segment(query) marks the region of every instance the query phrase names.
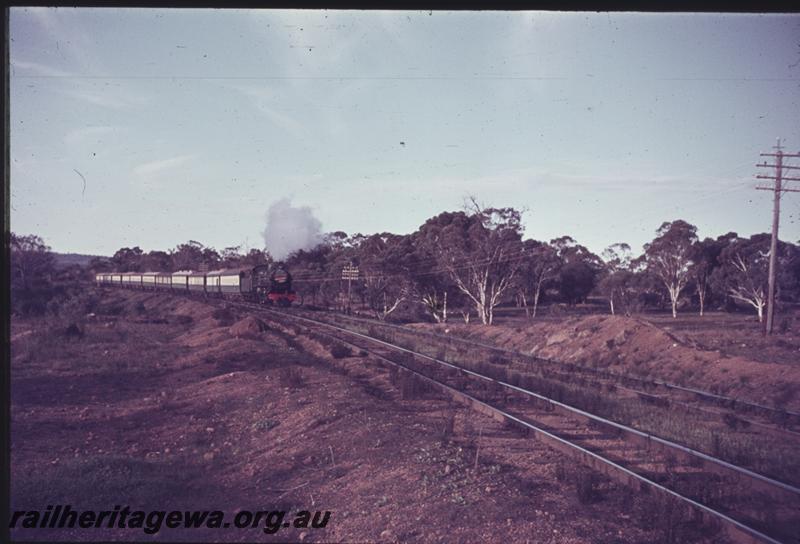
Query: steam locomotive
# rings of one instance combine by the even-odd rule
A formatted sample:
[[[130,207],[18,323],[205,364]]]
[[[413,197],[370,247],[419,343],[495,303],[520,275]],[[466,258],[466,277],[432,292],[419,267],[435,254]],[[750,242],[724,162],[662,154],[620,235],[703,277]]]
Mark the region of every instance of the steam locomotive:
[[[287,307],[295,300],[296,295],[292,288],[292,276],[283,263],[277,263],[272,266],[260,265],[250,268],[242,268],[226,269],[207,272],[189,271],[178,271],[173,273],[153,272],[99,273],[94,277],[98,286],[111,286],[127,288],[189,294],[196,294],[213,297],[240,298],[263,304]]]

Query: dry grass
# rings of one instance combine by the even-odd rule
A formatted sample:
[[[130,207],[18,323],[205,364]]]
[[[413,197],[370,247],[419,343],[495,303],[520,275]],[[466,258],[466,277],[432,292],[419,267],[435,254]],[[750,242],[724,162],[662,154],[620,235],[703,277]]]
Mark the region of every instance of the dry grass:
[[[302,388],[305,384],[305,379],[302,372],[298,367],[291,365],[287,365],[280,368],[277,372],[279,383],[284,387],[295,389]]]
[[[593,381],[579,375],[568,373],[570,364],[563,368],[544,365],[532,357],[526,360],[523,356],[512,358],[498,350],[465,345],[455,341],[431,337],[411,330],[407,332],[375,324],[347,324],[352,328],[383,340],[523,388],[555,400],[704,452],[784,481],[796,481],[800,470],[800,458],[796,457],[796,446],[765,437],[749,435],[746,422],[732,414],[724,420],[725,427],[721,429],[705,417],[672,409],[668,401],[649,395],[639,395],[637,399],[615,396],[616,386]],[[417,368],[424,368],[423,362],[414,362],[414,357],[409,354],[402,354],[402,363]]]

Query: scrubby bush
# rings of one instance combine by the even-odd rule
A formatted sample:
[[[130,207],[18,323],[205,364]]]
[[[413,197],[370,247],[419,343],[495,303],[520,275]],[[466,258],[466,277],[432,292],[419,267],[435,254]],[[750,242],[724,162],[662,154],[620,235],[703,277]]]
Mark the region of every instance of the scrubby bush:
[[[236,319],[233,313],[227,308],[221,308],[215,309],[212,313],[212,317],[217,321],[219,325],[224,326],[229,326],[233,324]]]
[[[598,501],[601,497],[599,489],[600,479],[599,475],[593,472],[579,470],[575,475],[576,492],[578,499],[581,504],[590,504]]]
[[[347,346],[340,344],[335,344],[330,347],[330,352],[332,356],[336,359],[340,359],[352,356],[352,350]]]
[[[295,366],[288,365],[281,368],[277,373],[280,384],[284,387],[297,388],[302,387],[305,383],[304,377],[300,369]]]
[[[193,323],[193,319],[191,316],[182,314],[175,317],[175,321],[177,324],[185,326],[190,325]]]

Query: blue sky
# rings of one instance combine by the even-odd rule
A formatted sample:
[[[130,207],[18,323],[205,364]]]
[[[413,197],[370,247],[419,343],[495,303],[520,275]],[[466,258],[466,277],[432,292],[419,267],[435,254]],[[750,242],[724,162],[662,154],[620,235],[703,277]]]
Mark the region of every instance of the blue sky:
[[[789,152],[800,152],[800,15],[636,14],[509,12],[412,12],[12,8],[11,13],[11,227],[14,232],[40,234],[55,250],[108,255],[124,245],[164,250],[191,239],[219,248],[230,246],[262,247],[266,209],[280,197],[313,209],[326,231],[408,233],[440,211],[460,209],[469,193],[485,204],[523,208],[527,237],[547,240],[567,233],[596,252],[615,242],[628,242],[638,251],[663,221],[681,218],[696,224],[703,237],[734,231],[745,236],[771,228],[771,193],[755,190],[758,157],[782,136]],[[800,193],[784,196],[781,239],[800,241]]]

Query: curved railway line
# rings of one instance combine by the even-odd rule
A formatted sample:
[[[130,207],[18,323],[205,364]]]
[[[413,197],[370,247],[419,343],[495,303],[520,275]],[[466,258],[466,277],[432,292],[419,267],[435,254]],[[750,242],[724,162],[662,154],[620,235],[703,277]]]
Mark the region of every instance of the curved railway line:
[[[247,303],[226,302],[268,316],[274,321],[293,324],[310,336],[320,336],[365,352],[380,363],[412,375],[456,401],[496,419],[515,426],[567,456],[639,492],[654,492],[670,498],[689,508],[705,523],[719,528],[732,542],[800,543],[800,488],[766,476],[676,443],[615,422],[505,381],[361,332],[326,321],[291,312],[278,311]]]
[[[800,486],[800,456],[800,432],[789,427],[792,413],[763,406],[768,413],[753,413],[752,403],[718,395],[710,399],[705,396],[686,395],[682,386],[656,392],[659,382],[617,375],[620,379],[606,378],[603,370],[541,358],[453,336],[338,314],[323,314],[328,318],[353,324],[353,329],[458,365],[477,360],[491,360],[494,354],[503,354],[502,365],[488,365],[493,372],[483,371],[479,362],[473,369],[514,385],[521,385],[556,400],[634,427],[651,435],[658,435],[759,473]],[[469,346],[469,355],[465,360],[459,352],[452,358],[453,346],[462,349]],[[418,345],[418,338],[429,338],[437,347]],[[522,374],[537,377],[535,383],[525,383]],[[686,414],[687,422],[675,416],[680,413]],[[598,372],[581,374],[580,369]],[[631,382],[640,388],[630,387]],[[301,313],[295,308],[292,313]]]
[[[428,337],[441,342],[456,343],[478,348],[508,357],[519,358],[539,367],[546,365],[551,374],[558,372],[551,369],[556,368],[571,375],[582,374],[592,379],[614,383],[616,387],[647,398],[665,401],[683,406],[690,410],[694,410],[719,417],[720,412],[704,409],[701,405],[719,407],[746,414],[750,417],[746,422],[763,428],[794,435],[800,436],[800,413],[769,406],[655,379],[651,380],[586,366],[531,355],[515,350],[500,347],[453,335],[444,335],[428,331],[423,331],[388,323],[345,315],[336,314],[336,319],[357,323],[367,326],[377,327]],[[661,390],[662,394],[654,393]],[[672,394],[667,397],[664,393]]]
[[[424,337],[449,346],[458,345],[471,347],[518,361],[526,362],[523,371],[538,373],[542,378],[567,383],[578,383],[598,389],[615,390],[625,392],[645,403],[715,419],[725,425],[755,427],[776,437],[789,436],[792,440],[800,439],[800,413],[785,410],[658,380],[652,380],[620,374],[596,368],[539,357],[518,351],[479,342],[454,335],[445,335],[373,320],[337,314],[327,314],[337,320],[351,322],[372,331],[376,328],[397,332],[409,336]],[[396,342],[393,334],[387,337]],[[314,313],[314,318],[319,318],[319,313]],[[296,307],[292,312],[299,313]]]

